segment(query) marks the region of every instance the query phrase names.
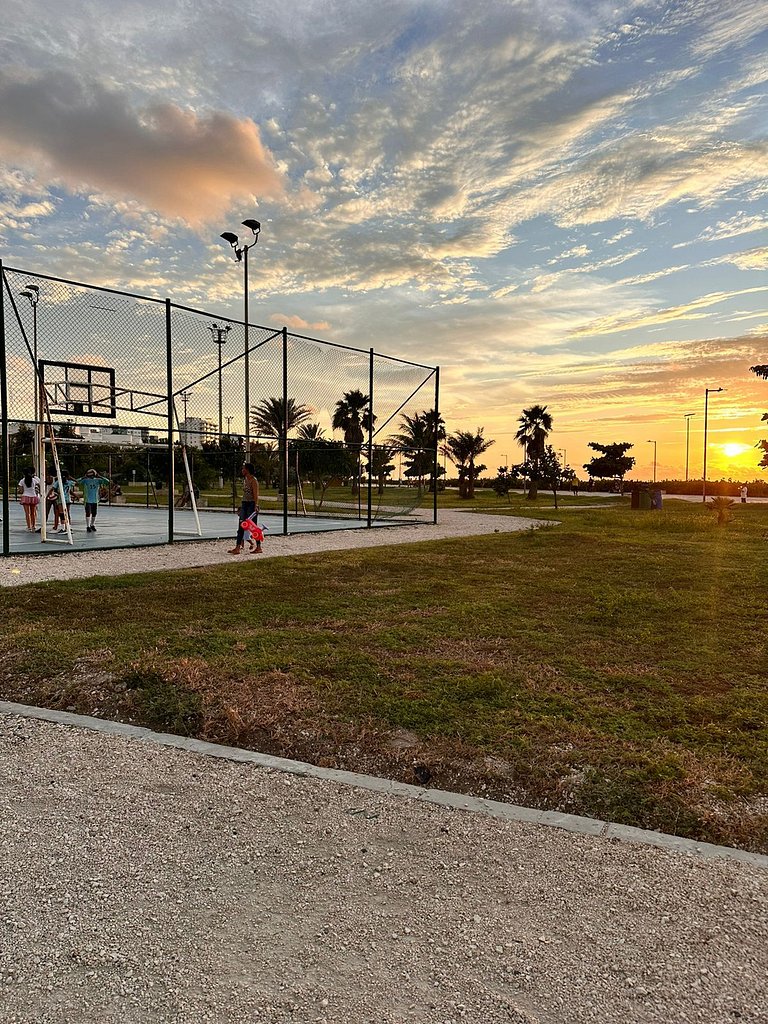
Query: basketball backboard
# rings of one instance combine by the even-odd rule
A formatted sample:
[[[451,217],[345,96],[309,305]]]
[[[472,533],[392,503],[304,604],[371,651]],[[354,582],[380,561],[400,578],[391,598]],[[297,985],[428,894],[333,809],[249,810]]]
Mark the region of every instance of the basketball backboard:
[[[50,413],[71,416],[81,416],[115,419],[116,413],[115,369],[108,367],[76,363],[41,360],[39,365],[41,383],[46,396]]]

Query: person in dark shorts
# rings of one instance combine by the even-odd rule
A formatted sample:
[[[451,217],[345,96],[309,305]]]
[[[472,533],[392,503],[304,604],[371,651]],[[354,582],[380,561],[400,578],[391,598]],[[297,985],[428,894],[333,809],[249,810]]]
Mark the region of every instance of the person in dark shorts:
[[[83,490],[87,532],[96,532],[95,521],[98,509],[101,486],[109,486],[108,478],[98,476],[94,468],[88,470],[84,477],[77,479]]]
[[[244,537],[243,522],[253,516],[255,522],[256,516],[253,514],[258,513],[259,487],[255,474],[254,466],[250,463],[244,463],[241,471],[243,479],[243,496],[239,512],[237,533],[235,547],[229,550],[229,554],[236,555],[242,554]]]

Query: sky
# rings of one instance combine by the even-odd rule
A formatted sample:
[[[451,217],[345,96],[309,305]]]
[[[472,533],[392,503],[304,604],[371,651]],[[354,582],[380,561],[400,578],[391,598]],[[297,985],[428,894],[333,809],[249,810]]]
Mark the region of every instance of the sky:
[[[491,467],[520,459],[513,437],[522,408],[545,403],[554,419],[553,444],[578,469],[589,456],[588,442],[632,441],[638,476],[650,476],[655,439],[659,478],[684,473],[686,413],[691,412],[690,475],[701,475],[704,388],[725,388],[710,400],[708,474],[755,480],[768,393],[748,367],[768,361],[768,0],[616,0],[520,0],[516,2],[288,0],[275,4],[193,0],[0,0],[0,255],[12,266],[136,291],[238,316],[242,308],[242,278],[219,234],[254,216],[263,223],[261,237],[251,256],[251,320],[441,366],[441,408],[449,430],[482,428],[496,443],[486,458]]]

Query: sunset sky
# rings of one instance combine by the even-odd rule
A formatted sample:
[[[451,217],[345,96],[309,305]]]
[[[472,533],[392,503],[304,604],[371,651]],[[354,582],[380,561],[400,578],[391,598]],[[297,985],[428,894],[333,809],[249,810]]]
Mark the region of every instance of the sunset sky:
[[[554,443],[577,468],[588,458],[587,442],[633,441],[640,475],[649,475],[655,438],[659,477],[683,474],[686,412],[692,412],[691,476],[701,475],[704,387],[724,387],[710,402],[709,476],[760,477],[755,442],[765,435],[768,386],[747,371],[755,362],[768,363],[768,1],[668,0],[653,2],[566,0],[380,2],[293,0],[272,4],[192,0],[2,0],[0,83],[0,255],[13,266],[163,296],[239,316],[242,279],[218,233],[257,216],[264,230],[252,257],[251,319],[442,366],[442,409],[449,429],[482,427],[497,443],[487,457],[491,466],[520,458],[512,439],[522,406],[547,403],[555,421]]]

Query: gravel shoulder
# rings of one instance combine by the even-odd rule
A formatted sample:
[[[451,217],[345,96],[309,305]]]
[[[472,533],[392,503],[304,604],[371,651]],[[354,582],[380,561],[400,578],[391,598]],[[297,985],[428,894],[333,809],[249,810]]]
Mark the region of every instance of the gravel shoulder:
[[[0,716],[0,1021],[9,1024],[268,1021],[272,1024],[459,1024],[577,1024],[581,1022],[687,1022],[765,1024],[768,998],[768,874],[764,869],[487,818],[344,786],[15,716]]]
[[[440,513],[440,522],[436,525],[431,522],[431,513],[422,513],[424,517],[406,525],[287,535],[268,535],[261,555],[230,556],[231,541],[205,541],[181,542],[171,545],[26,556],[12,556],[0,559],[0,585],[13,586],[50,581],[179,569],[320,552],[392,545],[453,538],[459,542],[462,537],[523,531],[553,525],[552,521],[448,510]]]

